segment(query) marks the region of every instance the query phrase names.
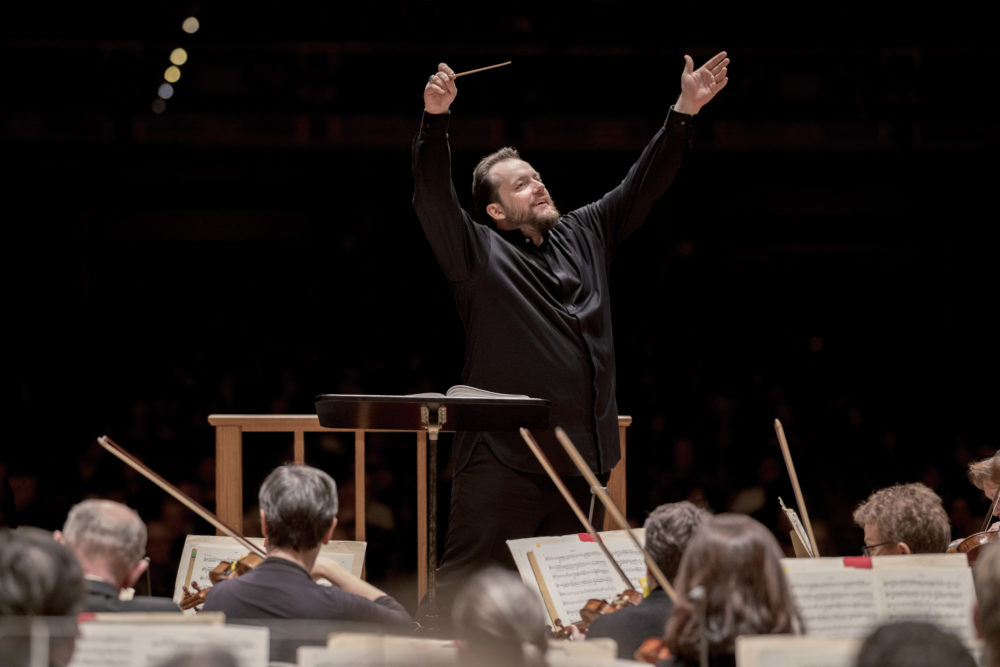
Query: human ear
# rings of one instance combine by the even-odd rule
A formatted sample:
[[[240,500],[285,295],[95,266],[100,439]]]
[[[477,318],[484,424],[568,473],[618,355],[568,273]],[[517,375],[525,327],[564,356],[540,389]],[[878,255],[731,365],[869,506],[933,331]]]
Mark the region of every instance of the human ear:
[[[505,212],[501,204],[494,202],[487,205],[486,210],[492,219],[498,222],[506,219]]]

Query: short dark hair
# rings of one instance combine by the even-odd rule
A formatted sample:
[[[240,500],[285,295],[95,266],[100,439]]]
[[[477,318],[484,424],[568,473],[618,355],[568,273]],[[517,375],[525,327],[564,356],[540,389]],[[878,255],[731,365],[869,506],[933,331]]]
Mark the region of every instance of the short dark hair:
[[[498,200],[498,186],[490,176],[490,169],[496,164],[505,160],[520,159],[520,155],[516,148],[508,146],[500,149],[482,158],[473,171],[472,191],[473,201],[473,217],[480,222],[492,224],[492,219],[486,211],[488,205]]]
[[[912,553],[944,553],[950,541],[951,529],[949,519],[940,497],[931,489],[920,482],[907,484],[898,484],[878,490],[855,509],[853,517],[857,525],[864,527],[867,523],[876,525],[883,540],[892,543],[905,542]]]
[[[785,634],[802,629],[801,618],[781,565],[782,551],[774,537],[762,524],[748,516],[737,514],[720,514],[707,519],[688,544],[682,559],[675,585],[680,597],[666,625],[666,640],[671,654],[697,660],[703,631],[710,656],[735,655],[735,638],[740,635]],[[688,594],[699,588],[705,592],[702,602],[694,602]],[[704,624],[700,618],[696,605],[704,605]]]
[[[337,515],[338,507],[336,483],[327,473],[314,467],[298,464],[287,464],[274,469],[263,482],[258,495],[259,503],[265,519],[269,545],[304,551],[318,546]]]
[[[711,516],[709,512],[687,501],[660,505],[651,512],[644,523],[645,537],[645,548],[669,581],[673,580],[677,573],[686,546],[703,522]]]
[[[941,665],[952,667],[976,667],[976,662],[961,640],[954,634],[941,628],[933,623],[921,621],[900,621],[881,625],[868,635],[861,644],[854,667],[937,667]]]

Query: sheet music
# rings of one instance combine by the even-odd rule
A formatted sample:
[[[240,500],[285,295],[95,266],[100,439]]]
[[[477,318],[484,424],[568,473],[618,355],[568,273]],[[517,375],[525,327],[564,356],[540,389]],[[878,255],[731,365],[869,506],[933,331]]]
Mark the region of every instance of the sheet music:
[[[951,631],[968,644],[976,638],[971,618],[975,597],[971,568],[960,569],[938,568],[917,570],[907,568],[879,571],[877,584],[879,592],[883,599],[887,621],[905,620],[924,620],[933,622]]]
[[[976,599],[971,570],[964,554],[879,556],[871,559],[872,569],[845,567],[843,558],[782,559],[782,565],[791,589],[802,614],[808,635],[832,637],[862,637],[883,622],[905,619],[915,619],[932,621],[952,631],[969,645],[976,635],[972,619],[972,610]]]
[[[838,639],[785,635],[740,636],[736,640],[736,664],[740,667],[853,667],[860,640],[852,639]]]
[[[326,647],[314,646],[302,646],[297,649],[296,664],[300,667],[382,667],[388,665],[398,665],[402,667],[436,667],[454,664],[457,658],[457,647],[454,641],[449,640],[407,637],[403,636],[342,633],[332,635]]]
[[[596,543],[577,541],[548,545],[534,552],[560,619],[566,624],[581,620],[579,612],[590,598],[610,600],[625,590],[625,583]],[[646,568],[643,557],[633,544],[613,543],[604,542],[636,589],[641,590],[639,579],[645,575]]]
[[[875,590],[873,571],[850,568],[830,569],[802,568],[794,570],[786,569],[786,576],[792,592],[803,618],[807,633],[814,636],[851,638],[865,636],[882,618],[881,601]]]
[[[267,667],[269,633],[266,627],[220,626],[200,624],[171,625],[104,623],[95,621],[81,624],[73,655],[68,667],[155,667],[170,658],[179,654],[211,648],[224,649],[236,657],[240,667]]]

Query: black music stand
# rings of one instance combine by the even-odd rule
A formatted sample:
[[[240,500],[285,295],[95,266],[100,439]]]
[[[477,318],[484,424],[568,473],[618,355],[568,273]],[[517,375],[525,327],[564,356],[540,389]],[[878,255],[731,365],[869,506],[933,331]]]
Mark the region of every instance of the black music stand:
[[[520,428],[539,429],[547,428],[551,403],[547,400],[514,395],[498,394],[461,386],[453,395],[436,394],[390,395],[348,395],[324,394],[317,397],[315,402],[320,425],[329,428],[380,430],[426,431],[428,435],[427,460],[427,599],[425,623],[432,626],[437,616],[436,600],[437,486],[437,436],[440,431],[515,431]]]

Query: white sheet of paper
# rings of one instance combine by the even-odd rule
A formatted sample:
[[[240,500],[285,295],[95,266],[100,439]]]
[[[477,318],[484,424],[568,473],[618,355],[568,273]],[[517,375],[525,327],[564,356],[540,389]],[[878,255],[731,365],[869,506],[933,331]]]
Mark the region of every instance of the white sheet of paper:
[[[736,643],[736,663],[738,667],[853,667],[860,641],[855,639],[840,639],[787,635],[737,636]]]
[[[94,621],[80,624],[80,632],[69,667],[155,667],[169,658],[191,651],[203,651],[209,647],[223,649],[235,656],[241,667],[268,667],[269,635],[267,627],[223,626],[203,624],[147,624],[105,623]]]
[[[596,543],[577,541],[547,545],[534,552],[549,588],[549,592],[560,618],[564,624],[580,621],[580,611],[591,598],[611,600],[626,588],[625,583]],[[606,545],[636,589],[641,590],[639,579],[645,575],[645,565],[643,557],[633,544],[605,540]]]

